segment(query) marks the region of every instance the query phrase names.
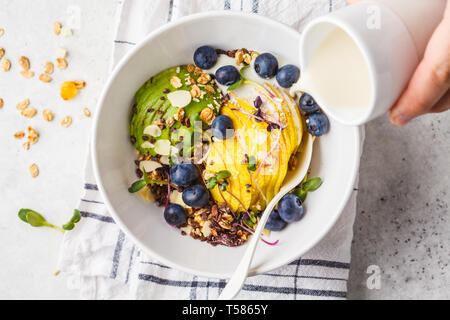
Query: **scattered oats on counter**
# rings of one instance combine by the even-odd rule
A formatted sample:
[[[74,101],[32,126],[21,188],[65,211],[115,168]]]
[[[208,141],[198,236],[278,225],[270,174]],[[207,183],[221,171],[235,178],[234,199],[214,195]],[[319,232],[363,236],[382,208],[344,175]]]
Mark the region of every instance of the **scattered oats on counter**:
[[[57,58],[56,61],[56,66],[60,69],[66,69],[68,65],[67,60],[63,58]]]
[[[88,108],[84,108],[83,110],[83,114],[87,117],[89,118],[91,115],[91,113],[89,109]]]
[[[22,139],[25,135],[26,134],[22,131],[19,131],[15,133],[14,136],[16,139]]]
[[[4,35],[4,29],[2,28],[0,28],[0,37]]]
[[[2,108],[4,104],[4,102],[2,98],[0,98],[0,108]]]
[[[1,69],[6,72],[10,70],[11,64],[10,60],[9,60],[5,57],[3,57],[0,64]]]
[[[44,73],[48,74],[52,74],[54,71],[54,64],[51,62],[45,62],[44,67]]]
[[[17,104],[16,107],[19,110],[23,110],[27,107],[29,106],[30,102],[30,100],[29,99],[25,99],[25,100]]]
[[[74,83],[77,89],[82,89],[86,86],[86,82],[82,80],[75,80]]]
[[[23,70],[19,73],[25,78],[30,78],[34,77],[34,72],[27,70]]]
[[[3,57],[5,53],[5,49],[0,47],[0,59],[3,58]]]
[[[59,35],[61,32],[62,27],[61,23],[57,22],[54,22],[53,26],[53,30],[56,35]]]
[[[26,71],[30,69],[30,63],[29,59],[25,56],[21,56],[18,60],[19,65],[25,70],[26,70]]]
[[[54,119],[54,115],[50,110],[46,109],[44,109],[42,115],[43,113],[43,118],[47,121],[49,122],[53,120]]]
[[[39,133],[35,129],[30,126],[29,125],[27,129],[28,131],[28,141],[30,144],[31,145],[36,144],[39,139]]]
[[[37,111],[35,108],[31,107],[26,107],[21,111],[21,115],[22,115],[28,118],[32,118],[36,115]]]
[[[61,122],[61,126],[62,126],[66,128],[70,126],[72,122],[72,118],[70,116],[66,116],[66,118],[65,116]]]
[[[52,78],[46,74],[42,73],[44,74],[40,74],[39,79],[40,80],[43,82],[46,82],[47,83],[52,81]]]
[[[29,168],[30,173],[32,177],[33,178],[37,177],[39,174],[39,170],[36,164],[33,163]]]

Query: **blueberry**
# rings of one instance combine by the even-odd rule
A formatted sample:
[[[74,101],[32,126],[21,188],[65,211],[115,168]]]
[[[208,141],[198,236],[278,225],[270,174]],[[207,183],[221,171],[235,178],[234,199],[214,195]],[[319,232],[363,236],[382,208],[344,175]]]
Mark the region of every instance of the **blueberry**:
[[[167,223],[171,225],[176,227],[181,225],[185,223],[187,220],[187,214],[185,209],[181,206],[177,204],[169,204],[164,211],[164,217]]]
[[[170,178],[173,183],[178,186],[185,186],[194,184],[200,176],[199,170],[194,164],[188,163],[182,163],[174,165],[170,168]]]
[[[321,113],[312,113],[314,114],[310,114],[306,120],[306,123],[307,129],[310,134],[314,136],[320,136],[328,132],[329,128],[329,122],[328,118],[325,114]]]
[[[217,117],[216,117],[213,122],[211,127],[213,136],[221,140],[227,139],[233,136],[234,134],[234,127],[231,118],[225,115],[221,115]]]
[[[235,83],[241,79],[240,73],[239,72],[235,67],[230,65],[226,65],[226,66],[221,67],[216,71],[215,76],[217,81],[221,84],[227,86],[229,86]]]
[[[288,223],[299,221],[302,217],[304,212],[304,208],[303,207],[302,202],[299,197],[293,194],[288,193],[279,201],[278,206],[278,211],[281,219]]]
[[[286,222],[281,219],[279,214],[278,211],[274,210],[271,213],[265,226],[265,229],[272,231],[279,231],[285,228],[287,224]]]
[[[300,98],[299,105],[300,103],[300,108],[306,113],[308,114],[316,112],[320,110],[320,107],[316,102],[312,96],[306,93],[304,93]]]
[[[202,185],[198,184],[196,185],[190,186],[185,189],[182,194],[182,198],[185,204],[192,207],[197,208],[201,208],[207,206],[209,202],[209,195],[207,189]]]
[[[276,58],[276,57],[269,53],[263,53],[256,58],[254,66],[256,73],[261,77],[267,79],[273,78],[277,73],[278,69],[278,62]]]
[[[218,58],[218,56],[214,48],[213,48],[209,46],[202,46],[197,49],[194,54],[194,61],[197,67],[204,69],[209,69],[213,67],[216,63]]]
[[[293,84],[297,82],[300,76],[300,69],[297,67],[293,65],[286,65],[279,69],[279,70],[276,76],[277,81],[280,86],[286,88],[290,88]]]

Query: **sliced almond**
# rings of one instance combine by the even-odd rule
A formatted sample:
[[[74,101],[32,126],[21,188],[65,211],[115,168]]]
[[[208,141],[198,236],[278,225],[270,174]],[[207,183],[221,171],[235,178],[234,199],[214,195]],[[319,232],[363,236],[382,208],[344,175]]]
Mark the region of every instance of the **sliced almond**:
[[[139,163],[139,167],[141,171],[144,171],[145,168],[145,172],[148,173],[152,172],[157,169],[162,167],[162,165],[158,162],[150,160],[145,160],[147,161],[142,161]]]
[[[169,156],[161,156],[159,160],[161,164],[168,165],[170,165],[170,160]]]
[[[34,72],[27,70],[22,70],[20,73],[23,77],[28,78],[30,78],[34,77]]]
[[[36,115],[37,111],[35,108],[31,107],[27,107],[25,108],[21,111],[21,115],[26,116],[24,117],[32,118]]]
[[[4,48],[0,48],[0,59],[3,58],[5,51],[5,49]]]
[[[62,126],[66,128],[70,126],[72,122],[72,118],[70,116],[66,116],[66,118],[65,116],[61,122],[61,126]]]
[[[16,107],[19,110],[23,110],[27,107],[29,106],[30,102],[30,100],[29,99],[25,99],[25,100],[17,104]]]
[[[44,74],[40,74],[39,79],[40,80],[43,82],[49,83],[48,82],[52,81],[52,78],[46,74],[42,73]]]
[[[22,139],[25,135],[26,134],[22,131],[19,131],[15,133],[14,136],[16,139]]]
[[[61,32],[60,32],[63,37],[69,37],[73,35],[72,29],[68,28],[70,27],[64,26],[61,28]]]
[[[191,102],[192,98],[190,92],[185,90],[177,90],[179,91],[175,91],[168,94],[167,97],[172,105],[173,106],[175,107],[182,108],[186,106]]]
[[[59,69],[63,69],[67,68],[68,64],[66,60],[63,58],[57,58],[56,61],[56,65]]]
[[[169,140],[159,140],[155,142],[155,147],[154,149],[157,154],[165,156],[169,156],[170,154],[170,147],[171,145]]]
[[[28,71],[30,68],[30,64],[29,59],[25,56],[21,56],[18,60],[19,65],[26,71]]]
[[[44,65],[44,72],[47,74],[52,74],[54,71],[54,64],[51,62],[46,62]]]
[[[61,23],[57,22],[54,22],[53,26],[53,30],[56,35],[59,35],[61,32],[62,27]]]
[[[83,110],[83,114],[87,117],[89,118],[91,115],[91,113],[88,108],[84,108]]]
[[[11,64],[11,62],[9,60],[4,57],[3,57],[1,62],[0,65],[1,69],[6,72],[10,70]]]
[[[39,174],[39,170],[36,164],[32,164],[29,168],[30,173],[33,178],[37,177]]]
[[[46,109],[44,109],[43,112],[43,118],[47,121],[49,122],[53,120],[54,119],[54,115],[50,110]]]
[[[154,137],[159,137],[161,134],[161,130],[158,126],[153,124],[154,125],[150,125],[145,128],[143,133],[144,135],[148,135]]]
[[[146,141],[141,144],[141,148],[146,149],[153,149],[154,147],[154,145],[148,141]]]
[[[58,49],[57,47],[56,53],[56,57],[58,58],[62,58],[62,59],[66,58],[67,54],[67,50],[64,49],[60,47]]]
[[[86,82],[82,80],[76,80],[74,81],[73,81],[77,89],[82,89],[86,86]]]

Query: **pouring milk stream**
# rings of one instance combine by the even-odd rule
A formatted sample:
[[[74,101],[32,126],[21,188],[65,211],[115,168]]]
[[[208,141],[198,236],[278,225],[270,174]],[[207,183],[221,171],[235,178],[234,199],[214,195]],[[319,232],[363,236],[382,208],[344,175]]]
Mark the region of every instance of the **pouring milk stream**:
[[[378,0],[376,1],[363,1],[314,20],[305,29],[302,38],[300,51],[302,73],[299,81],[291,88],[291,92],[300,91],[310,93],[329,116],[339,122],[350,125],[361,125],[388,111],[403,91],[423,55],[426,46],[434,30],[441,20],[447,0]]]

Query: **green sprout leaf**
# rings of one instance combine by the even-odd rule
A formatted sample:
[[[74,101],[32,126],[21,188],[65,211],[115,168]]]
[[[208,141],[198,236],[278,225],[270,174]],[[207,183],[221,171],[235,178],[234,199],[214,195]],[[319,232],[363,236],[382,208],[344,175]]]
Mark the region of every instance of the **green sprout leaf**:
[[[306,191],[301,188],[296,188],[298,189],[295,189],[293,193],[301,199],[302,203],[306,200],[307,195],[307,191]]]
[[[135,182],[134,182],[128,190],[129,193],[135,193],[139,191],[144,188],[147,184],[148,183],[144,180],[146,179],[141,179],[143,180],[139,180]]]
[[[74,223],[70,221],[69,222],[62,226],[64,230],[68,230],[68,231],[72,230],[75,226],[75,223]]]
[[[215,187],[218,183],[218,181],[216,177],[212,177],[207,180],[207,188],[210,189],[214,189]]]
[[[223,180],[228,178],[232,175],[231,174],[228,170],[222,170],[217,173],[217,180]]]
[[[239,70],[240,76],[241,74],[241,79],[235,83],[228,87],[227,91],[232,91],[236,89],[242,84],[246,83],[250,83],[250,81],[244,77],[244,71],[248,69],[250,66],[248,65],[243,67]]]
[[[21,220],[27,223],[29,222],[27,220],[26,217],[27,212],[32,211],[29,209],[20,209],[18,215]]]
[[[46,220],[42,215],[35,211],[30,209],[20,209],[18,213],[19,218],[23,221],[34,227],[44,227],[42,226],[53,228],[61,231],[64,232],[64,230],[46,221]]]
[[[81,219],[81,215],[79,210],[75,209],[73,215],[71,219],[71,222],[76,223],[80,221]]]
[[[316,177],[308,180],[304,183],[303,182],[302,189],[305,190],[307,192],[311,192],[317,190],[322,184],[322,180],[320,177]]]
[[[244,82],[243,79],[242,79],[229,86],[227,90],[228,91],[232,91],[236,89]]]
[[[40,214],[34,211],[31,210],[26,213],[26,219],[29,224],[34,227],[40,227],[45,226],[48,224],[45,218]]]
[[[257,160],[255,156],[250,156],[248,162],[248,164],[247,169],[251,171],[256,171],[257,167]]]

